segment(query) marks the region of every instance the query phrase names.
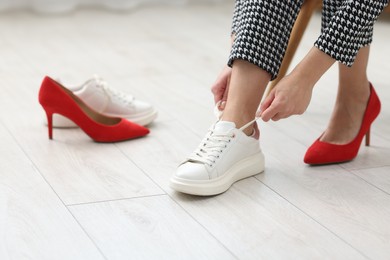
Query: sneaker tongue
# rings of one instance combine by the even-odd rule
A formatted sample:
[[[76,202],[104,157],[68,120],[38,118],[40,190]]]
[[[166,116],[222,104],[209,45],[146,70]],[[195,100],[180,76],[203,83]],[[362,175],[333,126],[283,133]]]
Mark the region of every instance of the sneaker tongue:
[[[94,93],[96,91],[97,83],[92,79],[91,79],[82,84],[81,87],[73,92],[77,95],[89,95],[90,93]]]
[[[231,130],[236,128],[236,126],[234,122],[224,121],[220,121],[215,124],[214,131],[219,132],[227,132],[231,131]]]

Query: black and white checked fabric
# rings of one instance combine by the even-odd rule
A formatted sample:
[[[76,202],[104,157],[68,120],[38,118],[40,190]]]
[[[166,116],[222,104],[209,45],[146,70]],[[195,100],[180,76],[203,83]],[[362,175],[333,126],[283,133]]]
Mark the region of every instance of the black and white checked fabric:
[[[235,59],[241,59],[253,63],[271,74],[272,79],[276,78],[286,50],[291,31],[301,7],[303,0],[290,0],[286,1],[274,0],[236,0],[232,26],[232,33],[236,34],[232,48],[228,63],[231,67]],[[373,26],[378,17],[382,11],[388,4],[389,0],[324,0],[323,3],[321,34],[314,44],[317,48],[329,55],[336,60],[351,67],[360,48],[368,45],[372,42]]]
[[[303,0],[298,1],[264,0],[236,0],[236,6],[233,18],[233,27],[232,29],[235,34],[235,40],[233,44],[231,54],[228,63],[230,67],[235,59],[240,59],[248,61],[260,67],[271,74],[273,79],[276,77],[281,63],[283,59],[292,27],[302,4]]]
[[[352,66],[356,56],[360,48],[368,45],[372,42],[373,28],[375,22],[382,11],[388,4],[388,0],[373,1],[363,0],[350,0],[346,1],[338,0],[323,0],[322,23],[322,32],[320,36],[314,44],[317,48],[329,55],[336,60],[339,61],[348,66]]]

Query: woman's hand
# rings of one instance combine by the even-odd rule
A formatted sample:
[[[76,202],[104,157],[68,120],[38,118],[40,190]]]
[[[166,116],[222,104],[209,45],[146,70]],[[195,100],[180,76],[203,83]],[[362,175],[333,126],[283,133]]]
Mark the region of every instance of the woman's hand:
[[[310,102],[313,88],[316,83],[327,70],[334,64],[335,60],[315,47],[312,48],[302,61],[295,67],[291,74],[283,78],[275,87],[261,105],[257,116],[260,116],[266,122],[271,119],[275,121],[294,115],[301,114],[305,112]]]
[[[219,75],[215,83],[212,85],[211,90],[214,96],[214,99],[215,103],[221,102],[218,108],[219,110],[223,110],[225,107],[227,98],[230,79],[232,71],[230,67],[226,65],[223,69],[221,73]]]
[[[258,115],[266,122],[270,120],[277,121],[280,119],[286,118],[292,115],[297,115],[301,114],[305,112],[310,102],[312,94],[313,85],[308,83],[293,74],[284,77],[275,87],[261,105]]]

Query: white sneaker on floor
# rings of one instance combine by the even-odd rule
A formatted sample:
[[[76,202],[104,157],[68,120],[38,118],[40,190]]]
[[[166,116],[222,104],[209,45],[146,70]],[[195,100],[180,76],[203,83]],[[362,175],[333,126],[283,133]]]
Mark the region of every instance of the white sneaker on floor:
[[[255,175],[264,171],[264,156],[261,150],[258,138],[258,130],[256,126],[255,131],[255,136],[248,136],[242,131],[255,121],[252,121],[238,130],[233,122],[219,121],[213,125],[194,153],[187,158],[178,168],[171,180],[170,185],[174,190],[185,193],[195,195],[206,196],[219,194],[224,192],[236,181]]]
[[[70,87],[68,88],[85,103],[95,111],[107,116],[124,118],[130,121],[143,126],[150,124],[157,116],[157,112],[153,107],[153,106],[143,101],[137,100],[133,96],[125,94],[110,87],[109,87],[105,81],[97,76],[95,76],[80,86]],[[60,115],[56,114],[53,117],[53,127],[60,127],[64,128],[69,127],[77,127],[72,121]]]

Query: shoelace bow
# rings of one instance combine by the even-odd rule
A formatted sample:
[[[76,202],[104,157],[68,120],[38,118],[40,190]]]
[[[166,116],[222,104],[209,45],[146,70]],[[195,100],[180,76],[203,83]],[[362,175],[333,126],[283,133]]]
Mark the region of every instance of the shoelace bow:
[[[136,99],[132,96],[130,95],[128,95],[122,92],[112,88],[109,86],[108,86],[107,82],[103,80],[103,79],[96,75],[94,75],[94,79],[98,87],[101,87],[106,94],[110,97],[114,97],[118,99],[126,105],[131,106],[133,105],[133,101]]]

